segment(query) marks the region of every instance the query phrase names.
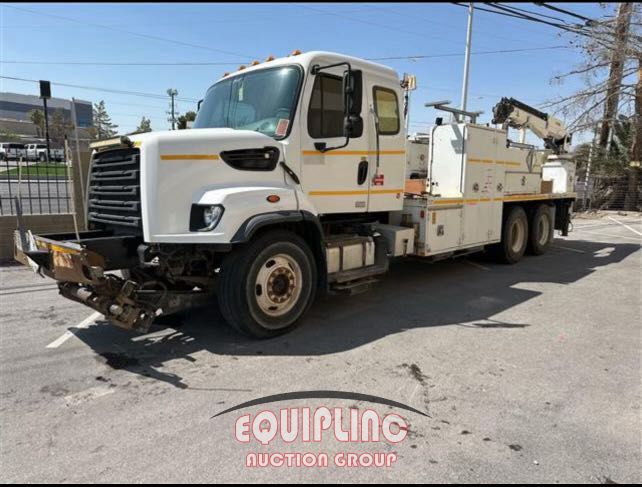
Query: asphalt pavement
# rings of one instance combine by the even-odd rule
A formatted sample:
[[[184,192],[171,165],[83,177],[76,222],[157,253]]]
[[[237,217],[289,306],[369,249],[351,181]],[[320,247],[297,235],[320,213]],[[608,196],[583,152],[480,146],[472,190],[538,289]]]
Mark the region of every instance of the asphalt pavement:
[[[514,266],[497,265],[479,257],[430,264],[419,260],[400,261],[370,292],[356,296],[330,296],[316,303],[298,330],[267,342],[244,338],[224,325],[215,307],[205,308],[138,335],[104,323],[85,307],[58,296],[55,284],[18,265],[0,268],[0,482],[524,482],[639,483],[641,479],[641,269],[642,219],[637,215],[608,214],[599,219],[576,219],[570,237],[557,237],[547,255],[526,258]],[[380,414],[399,413],[408,423],[408,435],[401,443],[340,443],[328,429],[320,442],[284,442],[279,435],[267,446],[235,439],[235,421],[245,414],[320,406],[376,410]],[[403,403],[430,416],[358,399],[300,399],[243,408],[214,418],[215,414],[242,403],[273,394],[313,390],[339,391],[369,394]],[[246,467],[247,454],[252,453],[328,453],[329,467]],[[392,467],[338,467],[331,460],[339,452],[396,454]]]

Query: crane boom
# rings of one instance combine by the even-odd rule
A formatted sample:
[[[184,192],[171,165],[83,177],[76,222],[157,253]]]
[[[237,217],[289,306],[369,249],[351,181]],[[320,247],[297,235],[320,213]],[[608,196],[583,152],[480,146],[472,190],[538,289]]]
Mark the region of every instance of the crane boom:
[[[558,119],[552,116],[515,99],[504,97],[497,103],[493,109],[493,123],[497,123],[506,125],[510,127],[522,130],[529,129],[538,137],[543,140],[546,148],[551,150],[556,154],[560,154],[567,153],[571,142],[571,135],[567,130],[564,124]]]

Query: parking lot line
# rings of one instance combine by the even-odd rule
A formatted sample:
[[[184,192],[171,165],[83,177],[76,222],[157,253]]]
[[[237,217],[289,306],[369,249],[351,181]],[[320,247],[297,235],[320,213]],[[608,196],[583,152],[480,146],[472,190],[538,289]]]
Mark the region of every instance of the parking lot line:
[[[575,229],[574,232],[582,232],[591,235],[595,235],[604,237],[617,238],[636,241],[636,242],[640,242],[640,240],[642,239],[624,235],[615,235],[606,233],[596,232],[589,231],[580,229]]]
[[[609,216],[608,219],[623,226],[634,233],[638,235],[642,236],[642,233],[636,230],[622,222]]]
[[[67,341],[67,340],[75,335],[70,329],[61,336],[46,346],[46,348],[51,349],[57,348]],[[83,329],[88,327],[96,321],[103,314],[96,312],[86,318],[72,329]]]
[[[567,250],[579,253],[586,253],[585,251],[569,247],[557,245],[553,245],[553,247]]]
[[[468,264],[474,267],[481,269],[481,270],[490,271],[491,269],[475,262],[471,261],[467,259],[462,259],[463,262]]]

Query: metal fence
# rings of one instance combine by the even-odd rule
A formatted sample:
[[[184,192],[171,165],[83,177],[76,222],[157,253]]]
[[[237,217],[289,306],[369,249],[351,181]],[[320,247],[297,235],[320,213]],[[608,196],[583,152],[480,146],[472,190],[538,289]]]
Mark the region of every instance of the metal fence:
[[[65,162],[51,162],[47,164],[36,161],[28,161],[23,158],[19,160],[8,160],[0,161],[0,216],[7,215],[15,215],[16,211],[14,198],[18,196],[21,202],[22,214],[63,214],[72,212],[69,171]]]
[[[577,199],[575,207],[576,211],[601,210],[626,210],[641,211],[642,195],[642,186],[639,182],[635,187],[631,187],[629,177],[625,175],[621,176],[603,175],[597,174],[589,177],[588,183],[583,180],[576,182],[576,187]]]

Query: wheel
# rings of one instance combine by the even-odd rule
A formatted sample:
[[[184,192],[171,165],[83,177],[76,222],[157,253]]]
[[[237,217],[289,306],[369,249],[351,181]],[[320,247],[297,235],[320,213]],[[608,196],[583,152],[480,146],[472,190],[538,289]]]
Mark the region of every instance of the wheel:
[[[528,237],[528,220],[524,209],[520,206],[515,206],[507,210],[508,213],[503,222],[502,229],[502,238],[500,242],[491,247],[491,252],[496,259],[502,263],[513,264],[521,260],[526,250]]]
[[[309,307],[316,293],[317,270],[314,258],[305,241],[295,234],[287,231],[275,231],[263,235],[243,247],[233,251],[224,260],[219,271],[217,296],[221,313],[226,322],[242,333],[259,338],[266,338],[276,336],[292,330]]]
[[[527,250],[531,254],[536,255],[540,255],[546,252],[553,238],[554,228],[554,223],[552,220],[550,207],[546,205],[540,205],[536,210],[531,219]]]
[[[42,153],[40,153],[39,157],[39,161],[42,163],[46,162],[46,154]]]

